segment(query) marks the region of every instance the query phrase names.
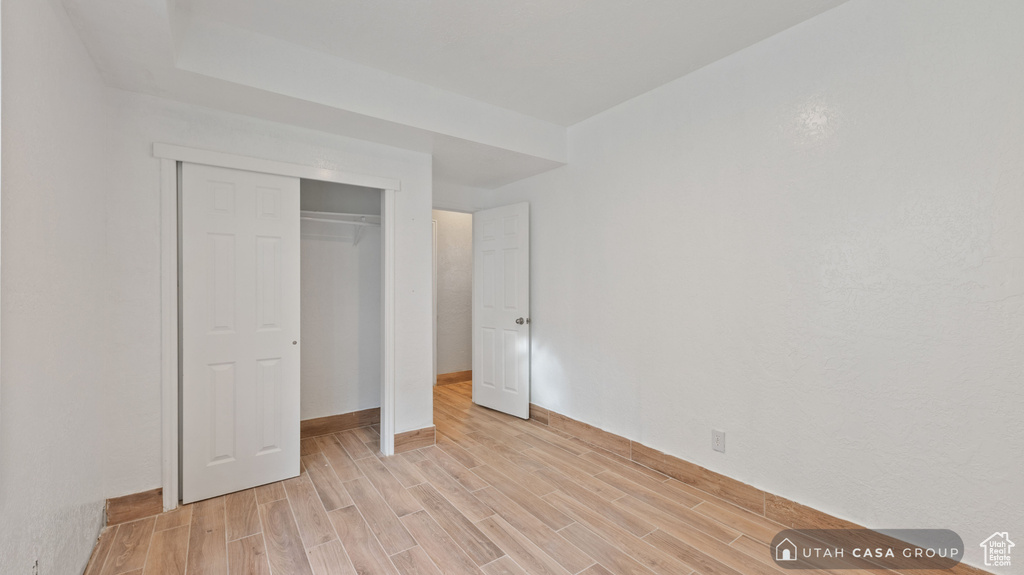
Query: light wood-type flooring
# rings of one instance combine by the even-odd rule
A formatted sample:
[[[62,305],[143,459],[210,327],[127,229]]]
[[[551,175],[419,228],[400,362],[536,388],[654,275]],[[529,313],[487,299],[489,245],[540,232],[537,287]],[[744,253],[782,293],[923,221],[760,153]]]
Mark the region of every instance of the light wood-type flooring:
[[[783,575],[769,557],[767,542],[784,527],[654,471],[533,421],[521,420],[471,404],[471,383],[435,387],[436,445],[387,458],[379,457],[377,431],[369,427],[302,440],[302,474],[297,478],[185,506],[174,511],[108,528],[101,537],[85,575],[218,574],[244,575],[455,574],[605,575],[610,573],[680,575]]]

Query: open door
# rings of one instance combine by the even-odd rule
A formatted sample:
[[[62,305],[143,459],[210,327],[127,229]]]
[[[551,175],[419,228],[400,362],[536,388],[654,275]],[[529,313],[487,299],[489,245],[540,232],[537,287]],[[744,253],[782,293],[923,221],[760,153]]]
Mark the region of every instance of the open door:
[[[525,419],[529,419],[530,386],[529,246],[529,203],[521,203],[508,206],[475,212],[473,219],[473,317],[472,322],[473,366],[473,403]]]
[[[288,177],[184,163],[181,178],[181,365],[182,500],[188,503],[299,475],[300,261],[299,178]]]

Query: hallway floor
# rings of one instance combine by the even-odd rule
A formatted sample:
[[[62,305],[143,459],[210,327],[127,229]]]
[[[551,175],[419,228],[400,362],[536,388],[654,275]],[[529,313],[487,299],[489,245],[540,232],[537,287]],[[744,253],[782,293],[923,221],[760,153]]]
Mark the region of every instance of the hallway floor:
[[[436,386],[434,410],[438,444],[388,458],[377,456],[377,432],[371,427],[302,440],[303,473],[297,478],[181,507],[174,511],[105,529],[85,575],[218,574],[244,575],[425,574],[561,574],[656,573],[666,575],[782,575],[769,556],[767,542],[785,527],[535,421],[524,421],[471,404],[471,383]]]

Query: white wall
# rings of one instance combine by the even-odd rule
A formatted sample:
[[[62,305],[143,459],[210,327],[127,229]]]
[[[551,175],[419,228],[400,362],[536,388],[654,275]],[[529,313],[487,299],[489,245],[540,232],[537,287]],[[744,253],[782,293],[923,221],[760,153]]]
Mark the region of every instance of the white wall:
[[[160,371],[160,229],[159,162],[152,157],[152,143],[162,142],[400,179],[403,186],[396,199],[396,428],[398,432],[431,426],[431,156],[105,88],[61,6],[51,1],[6,0],[3,4],[3,166],[2,403],[0,407],[0,572],[27,572],[37,556],[43,573],[81,573],[101,525],[103,499],[159,487],[161,454]]]
[[[437,371],[441,374],[472,370],[472,344],[471,331],[472,309],[472,214],[433,210],[433,217],[437,222]]]
[[[354,243],[355,226],[303,221],[301,245],[301,353],[301,416],[302,420],[351,412],[380,406],[381,388],[381,283],[382,277],[381,236],[379,227],[362,227],[358,245]],[[359,191],[327,188],[321,197],[318,193],[323,186],[312,186],[302,180],[303,209],[330,211],[327,206],[341,205],[345,213],[380,212],[381,191],[363,188]],[[362,210],[345,199],[359,199],[364,195],[376,198],[376,209]]]
[[[435,180],[433,184],[433,208],[439,210],[448,210],[460,212],[474,212],[484,207],[487,202],[484,196],[487,189],[449,183]]]
[[[403,188],[396,198],[396,428],[398,432],[431,426],[431,157],[422,154],[104,88],[63,9],[53,1],[6,0],[3,5],[3,271],[2,300],[3,330],[0,434],[0,572],[26,572],[37,555],[44,573],[81,573],[99,530],[104,499],[160,486],[160,229],[159,162],[152,157],[152,143],[161,142],[401,179]]]
[[[105,428],[118,409],[114,396],[107,394],[110,341],[107,337],[105,199],[109,187],[107,153],[110,117],[99,78],[62,8],[54,2],[33,0],[3,0],[3,21],[2,234],[3,279],[0,288],[0,311],[3,315],[0,396],[0,573],[28,574],[37,558],[41,574],[81,574],[103,521]]]
[[[381,190],[359,186],[314,180],[302,179],[300,205],[303,210],[374,215],[381,215]]]
[[[531,201],[533,402],[786,497],[871,527],[949,527],[962,535],[971,564],[981,564],[979,543],[996,530],[1024,534],[1024,499],[1020,486],[1024,457],[1024,177],[1024,46],[1020,34],[1024,4],[1016,0],[984,2],[856,0],[571,128],[569,165],[489,193],[489,205]],[[711,451],[711,428],[727,431],[727,454]]]

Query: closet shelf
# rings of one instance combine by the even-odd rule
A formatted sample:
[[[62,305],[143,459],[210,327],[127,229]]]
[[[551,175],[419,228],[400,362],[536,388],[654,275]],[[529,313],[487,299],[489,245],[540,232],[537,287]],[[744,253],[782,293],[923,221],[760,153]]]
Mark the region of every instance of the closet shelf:
[[[354,214],[312,211],[300,211],[300,219],[304,221],[312,221],[328,223],[344,224],[360,226],[380,226],[380,216],[374,215]]]
[[[345,226],[352,226],[354,231],[351,237],[354,246],[358,246],[363,234],[363,230],[367,227],[380,227],[380,216],[374,215],[355,214],[311,211],[300,211],[300,220],[304,222],[313,222],[335,224],[341,224]],[[349,236],[336,236],[329,234],[311,234],[303,233],[304,237],[324,239],[348,239]]]

